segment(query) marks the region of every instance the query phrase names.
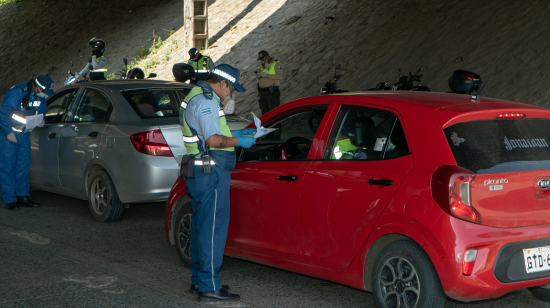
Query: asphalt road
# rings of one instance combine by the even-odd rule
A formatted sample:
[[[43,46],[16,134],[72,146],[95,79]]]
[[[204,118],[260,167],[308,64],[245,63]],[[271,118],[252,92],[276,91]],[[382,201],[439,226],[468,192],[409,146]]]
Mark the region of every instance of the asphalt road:
[[[187,293],[190,283],[190,271],[182,266],[175,251],[167,242],[164,235],[164,203],[133,205],[119,222],[103,224],[96,222],[91,216],[87,202],[67,197],[39,191],[31,191],[32,200],[41,202],[43,206],[36,208],[23,208],[13,211],[0,209],[0,307],[286,307],[375,307],[370,293],[338,284],[236,259],[226,258],[220,275],[224,284],[229,284],[234,292],[239,293],[242,298],[241,302],[209,304],[199,303],[194,295]],[[499,299],[473,303],[464,303],[448,300],[446,307],[459,308],[520,307],[549,307],[550,303],[545,303],[536,299],[526,290],[518,290]]]

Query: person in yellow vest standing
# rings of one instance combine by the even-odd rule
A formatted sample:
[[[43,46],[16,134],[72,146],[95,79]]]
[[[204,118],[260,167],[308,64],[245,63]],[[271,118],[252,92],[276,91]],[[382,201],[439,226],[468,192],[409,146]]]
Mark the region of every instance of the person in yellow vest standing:
[[[283,70],[281,62],[275,59],[271,58],[267,51],[263,50],[258,53],[258,61],[261,61],[261,68],[260,72],[256,72],[259,79],[258,85],[259,97],[259,105],[262,115],[275,108],[280,105],[280,91],[279,89],[281,80],[283,76]]]
[[[209,72],[215,68],[215,64],[213,60],[209,57],[201,54],[199,50],[193,47],[189,50],[189,54],[190,58],[188,63],[194,68],[195,72],[195,77],[191,78],[191,83],[196,84],[198,80],[205,80]]]
[[[229,292],[229,287],[221,284],[218,273],[222,265],[229,222],[230,204],[229,194],[230,184],[230,170],[235,169],[236,157],[234,150],[236,146],[249,148],[255,144],[256,140],[253,136],[257,129],[230,130],[227,124],[221,102],[235,91],[244,92],[245,90],[239,83],[240,71],[227,64],[219,64],[209,75],[205,81],[198,81],[196,85],[184,99],[180,107],[180,122],[187,154],[182,158],[182,170],[185,165],[185,188],[192,198],[192,224],[191,229],[192,275],[190,292],[198,295],[199,301],[222,301],[239,300],[241,296]],[[174,76],[179,82],[181,66],[173,68]]]
[[[88,62],[84,68],[80,73],[79,80],[105,80],[107,76],[107,72],[109,64],[107,58],[103,54],[106,48],[106,44],[102,39],[98,39],[94,37],[88,42],[88,46],[92,47],[92,55]],[[86,77],[89,72],[89,74],[86,79]]]

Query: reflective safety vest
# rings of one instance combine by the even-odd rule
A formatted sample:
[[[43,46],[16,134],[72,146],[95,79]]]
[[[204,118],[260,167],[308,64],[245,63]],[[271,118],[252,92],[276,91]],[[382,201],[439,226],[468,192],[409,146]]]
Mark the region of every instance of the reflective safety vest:
[[[262,66],[261,71],[261,73],[265,73],[269,75],[274,75],[276,74],[275,67],[277,63],[280,63],[280,61],[276,60],[272,61],[274,62],[269,63],[269,69],[267,69]]]
[[[34,96],[34,100],[30,100],[30,96],[32,89],[32,82],[26,85],[26,87],[22,88],[23,94],[21,105],[19,109],[15,108],[14,112],[11,118],[11,125],[13,130],[17,132],[23,132],[26,128],[26,117],[30,116],[35,114],[35,110],[42,104],[42,100],[38,97]]]
[[[203,153],[204,151],[202,144],[195,129],[192,129],[187,123],[185,119],[185,114],[187,106],[193,97],[200,95],[205,95],[203,88],[196,86],[191,91],[184,99],[180,107],[181,119],[181,125],[184,144],[187,150],[187,155],[197,155]],[[219,121],[219,127],[222,136],[233,137],[231,132],[226,122],[225,114],[218,103],[216,103],[218,107]],[[210,147],[210,150],[234,151],[234,147],[222,148],[216,148]],[[208,98],[214,98],[206,96]]]
[[[193,67],[196,72],[200,72],[201,70],[205,71],[209,71],[210,69],[210,58],[207,56],[201,55],[201,57],[198,61],[190,60],[189,63]]]
[[[358,149],[358,147],[352,144],[350,138],[345,138],[347,139],[338,140],[332,154],[331,159],[352,159],[354,156],[353,150],[354,151]]]
[[[90,62],[90,66],[89,79],[91,80],[106,79],[107,77],[108,64],[105,66],[98,69],[93,69],[93,67],[91,63]],[[101,57],[97,57],[96,60],[98,63],[104,58],[106,57],[102,56]]]

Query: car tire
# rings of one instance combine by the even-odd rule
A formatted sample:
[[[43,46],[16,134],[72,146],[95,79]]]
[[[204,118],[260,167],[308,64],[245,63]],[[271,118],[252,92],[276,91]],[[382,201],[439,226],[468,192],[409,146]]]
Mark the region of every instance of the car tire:
[[[99,168],[98,170],[92,171],[89,176],[88,197],[89,204],[92,214],[97,221],[102,222],[112,222],[120,220],[124,212],[125,208],[124,204],[120,200],[113,182],[105,170]]]
[[[192,214],[191,198],[184,196],[177,202],[185,202],[178,211],[174,227],[174,237],[176,245],[176,250],[181,261],[187,267],[191,267],[192,263],[191,246],[191,236]]]
[[[378,308],[414,307],[419,308],[425,307],[436,308],[442,308],[445,306],[446,296],[436,271],[430,259],[420,246],[410,240],[398,240],[387,245],[380,253],[377,257],[374,265],[372,277],[372,289],[374,300]]]
[[[542,287],[531,287],[533,288],[529,288],[529,290],[533,296],[542,301],[549,302],[550,302],[550,289]]]

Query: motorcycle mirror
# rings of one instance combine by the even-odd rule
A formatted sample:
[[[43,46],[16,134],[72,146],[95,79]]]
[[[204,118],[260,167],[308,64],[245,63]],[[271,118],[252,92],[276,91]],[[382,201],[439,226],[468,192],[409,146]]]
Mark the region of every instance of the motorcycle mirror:
[[[123,58],[123,61],[126,66],[128,62],[127,58]]]
[[[148,77],[146,78],[152,78],[157,77],[157,74],[155,73],[150,73]]]

